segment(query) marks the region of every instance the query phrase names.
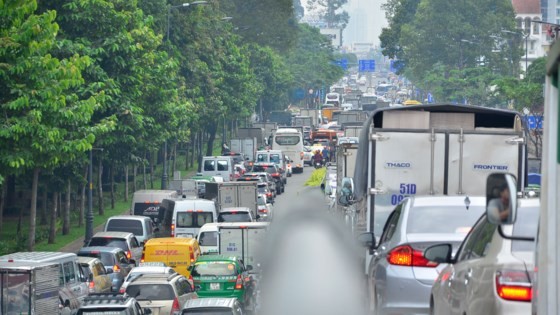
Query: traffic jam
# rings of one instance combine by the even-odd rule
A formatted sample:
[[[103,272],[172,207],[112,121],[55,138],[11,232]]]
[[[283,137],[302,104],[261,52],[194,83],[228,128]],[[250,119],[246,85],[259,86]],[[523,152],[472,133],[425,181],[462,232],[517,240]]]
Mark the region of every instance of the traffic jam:
[[[395,84],[387,90],[383,83],[377,95],[341,83],[332,87],[322,108],[273,112],[269,122],[254,122],[251,127],[237,129],[237,137],[224,144],[220,156],[203,156],[199,173],[188,178],[170,180],[166,190],[136,190],[129,213],[112,217],[77,253],[51,252],[17,252],[0,257],[3,280],[2,311],[9,314],[84,314],[339,314],[343,312],[359,314],[530,314],[533,297],[534,251],[540,205],[538,183],[528,181],[527,142],[518,112],[473,106],[439,104],[406,106],[392,102],[388,95],[400,93]]]

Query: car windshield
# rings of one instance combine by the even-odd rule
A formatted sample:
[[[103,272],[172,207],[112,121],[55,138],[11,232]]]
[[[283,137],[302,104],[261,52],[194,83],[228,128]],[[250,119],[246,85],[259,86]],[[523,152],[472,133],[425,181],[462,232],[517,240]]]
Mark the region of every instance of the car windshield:
[[[470,229],[483,213],[485,210],[483,206],[470,206],[468,209],[464,206],[425,206],[423,207],[414,207],[409,211],[407,229],[407,234],[418,233],[436,233],[467,234]]]
[[[300,137],[298,136],[276,136],[275,138],[275,142],[279,145],[297,145],[300,141]]]
[[[199,238],[199,245],[202,246],[217,246],[218,244],[218,232],[216,231],[208,231],[206,232],[201,232]]]
[[[519,207],[517,212],[517,216],[516,221],[513,226],[513,237],[536,237],[538,226],[539,217],[538,215],[539,211],[539,207]],[[512,251],[515,252],[525,251],[528,252],[533,252],[535,249],[535,242],[527,241],[521,241],[514,240],[512,243]]]
[[[213,212],[178,212],[176,218],[176,228],[190,228],[195,227],[197,228],[202,226],[207,223],[213,223]]]
[[[280,155],[278,154],[270,154],[270,162],[277,163],[277,164],[280,163]]]
[[[99,258],[103,264],[106,268],[112,268],[115,262],[114,255],[110,253],[96,251],[92,251],[90,252],[80,252],[79,251],[78,256],[84,257],[88,257]]]
[[[266,186],[258,186],[258,193],[263,194],[267,192],[267,190]]]
[[[126,289],[126,294],[134,298],[139,301],[148,300],[154,301],[155,300],[159,301],[166,300],[172,300],[176,298],[174,291],[171,284],[149,284],[143,283],[141,284],[133,284],[129,285]]]
[[[122,238],[100,237],[93,237],[88,245],[88,246],[92,247],[93,246],[113,247],[117,247],[124,250],[128,250],[128,245],[126,241],[127,240]]]
[[[201,262],[196,264],[192,271],[192,277],[211,276],[233,276],[237,275],[237,271],[234,264],[226,261],[218,261],[214,262]]]
[[[218,217],[218,221],[219,223],[224,222],[250,222],[252,221],[250,216],[249,213],[245,212],[221,212]]]
[[[115,219],[110,219],[107,225],[106,231],[125,232],[132,233],[137,236],[142,236],[144,235],[142,222],[139,220],[116,219]]]

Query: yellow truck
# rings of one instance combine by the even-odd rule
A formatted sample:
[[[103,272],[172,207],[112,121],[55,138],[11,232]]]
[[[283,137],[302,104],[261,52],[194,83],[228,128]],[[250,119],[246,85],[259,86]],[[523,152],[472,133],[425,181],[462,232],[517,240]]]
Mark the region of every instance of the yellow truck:
[[[201,252],[198,242],[195,238],[181,238],[170,237],[166,238],[155,238],[147,241],[144,246],[142,254],[141,262],[161,262],[174,269],[178,273],[188,278],[190,274],[189,268],[196,260],[200,256]]]

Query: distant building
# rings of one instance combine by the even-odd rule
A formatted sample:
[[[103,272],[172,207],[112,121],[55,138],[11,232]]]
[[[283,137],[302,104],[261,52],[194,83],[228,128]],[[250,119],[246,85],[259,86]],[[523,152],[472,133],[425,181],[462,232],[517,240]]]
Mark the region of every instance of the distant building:
[[[543,13],[541,10],[541,0],[512,0],[512,4],[516,15],[516,25],[523,35],[523,54],[520,66],[523,71],[526,71],[525,67],[531,64],[531,62],[538,58],[546,55],[547,48],[550,44],[545,30],[546,28],[540,23],[535,23],[543,21]]]

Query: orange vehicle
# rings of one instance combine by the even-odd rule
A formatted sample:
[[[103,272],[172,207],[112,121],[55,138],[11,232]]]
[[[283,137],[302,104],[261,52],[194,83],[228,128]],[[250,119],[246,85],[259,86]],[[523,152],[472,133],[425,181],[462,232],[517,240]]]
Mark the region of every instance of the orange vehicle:
[[[317,129],[319,130],[312,131],[311,136],[312,142],[316,142],[320,140],[328,140],[330,144],[335,143],[338,137],[336,130],[324,129]]]
[[[333,112],[339,112],[341,111],[339,107],[332,106],[327,105],[323,105],[321,109],[321,114],[324,119],[327,119],[328,122],[331,122],[333,118]]]

